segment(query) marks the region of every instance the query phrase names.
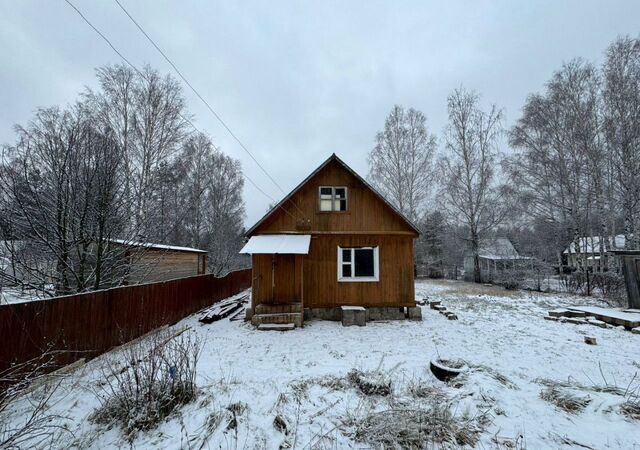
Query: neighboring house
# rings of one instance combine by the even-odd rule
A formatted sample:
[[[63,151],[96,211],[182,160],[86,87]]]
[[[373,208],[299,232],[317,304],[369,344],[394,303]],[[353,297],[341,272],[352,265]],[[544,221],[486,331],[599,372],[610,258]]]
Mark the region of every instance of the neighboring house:
[[[617,235],[605,237],[601,250],[600,240],[599,236],[580,237],[577,244],[573,242],[563,251],[563,255],[566,259],[567,266],[573,269],[587,268],[595,272],[599,272],[613,268],[615,265],[615,259],[606,254],[612,251],[620,250],[625,248],[625,235]]]
[[[531,257],[521,256],[508,238],[502,237],[498,238],[481,240],[479,251],[481,280],[483,282],[490,282],[501,277],[507,271],[516,269],[525,268],[531,264],[533,260]],[[469,249],[464,256],[464,279],[467,281],[474,281],[474,255]]]
[[[396,314],[404,307],[415,307],[413,241],[419,234],[418,229],[334,153],[247,232],[249,240],[241,252],[251,254],[253,271],[252,300],[252,312],[259,314],[274,314],[272,321],[302,323],[302,307],[306,314],[321,315],[323,309],[330,317],[341,306],[392,308]],[[288,317],[286,313],[297,314]]]
[[[112,239],[109,244],[122,247],[122,254],[126,261],[126,277],[123,284],[135,284],[156,282],[205,274],[207,269],[207,252],[199,249],[159,244],[136,242]]]

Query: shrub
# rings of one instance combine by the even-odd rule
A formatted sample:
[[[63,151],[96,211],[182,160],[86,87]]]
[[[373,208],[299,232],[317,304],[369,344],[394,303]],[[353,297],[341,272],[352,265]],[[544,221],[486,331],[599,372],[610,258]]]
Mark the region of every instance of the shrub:
[[[95,410],[90,419],[99,424],[118,424],[129,438],[133,437],[137,431],[150,429],[172,412],[177,406],[190,402],[196,395],[196,368],[201,350],[201,345],[197,337],[183,331],[176,335],[163,331],[126,348],[121,359],[109,361],[103,371],[105,379],[98,396],[101,406]]]

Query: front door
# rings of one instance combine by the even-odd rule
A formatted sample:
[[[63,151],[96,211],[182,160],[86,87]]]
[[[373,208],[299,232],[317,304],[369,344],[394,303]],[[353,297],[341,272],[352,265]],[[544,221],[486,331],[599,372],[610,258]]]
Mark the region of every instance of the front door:
[[[289,303],[300,300],[296,300],[296,272],[295,255],[285,254],[275,254],[273,262],[273,292],[272,303]]]

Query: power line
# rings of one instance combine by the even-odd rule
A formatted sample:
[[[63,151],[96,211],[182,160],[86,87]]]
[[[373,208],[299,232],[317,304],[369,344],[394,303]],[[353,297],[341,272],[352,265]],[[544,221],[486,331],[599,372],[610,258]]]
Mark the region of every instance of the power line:
[[[146,32],[142,27],[122,5],[119,0],[114,0],[118,5],[139,30],[172,67],[184,82],[205,105],[208,109],[240,146],[253,160],[267,176],[278,188],[283,194],[286,194],[279,184],[275,180],[258,161],[243,143],[229,127],[221,117],[210,105],[206,100],[193,86],[182,73],[174,63],[156,43]]]
[[[94,26],[80,10],[69,0],[64,0],[68,5],[74,9],[79,16],[101,37],[118,56],[145,80],[147,79],[144,73],[142,72],[125,57],[111,42],[98,28]],[[272,201],[277,203],[277,201],[263,190],[247,175],[243,171],[242,174],[256,189]],[[197,132],[203,134],[189,119],[180,114],[180,117],[190,125]],[[280,204],[281,209],[295,220],[297,219]],[[218,149],[213,142],[211,142],[214,149],[218,150]]]

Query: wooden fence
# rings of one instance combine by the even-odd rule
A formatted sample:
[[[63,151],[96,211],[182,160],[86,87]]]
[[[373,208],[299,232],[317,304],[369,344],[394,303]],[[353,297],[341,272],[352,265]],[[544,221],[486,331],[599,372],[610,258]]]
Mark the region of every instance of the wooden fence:
[[[251,286],[251,268],[232,272],[221,279],[209,274],[156,283],[122,287],[25,303],[5,305],[0,306],[0,375],[12,366],[37,359],[46,352],[55,354],[53,368],[71,363],[81,358],[94,357],[116,346],[129,341],[163,325],[172,324],[197,311],[244,290]]]

